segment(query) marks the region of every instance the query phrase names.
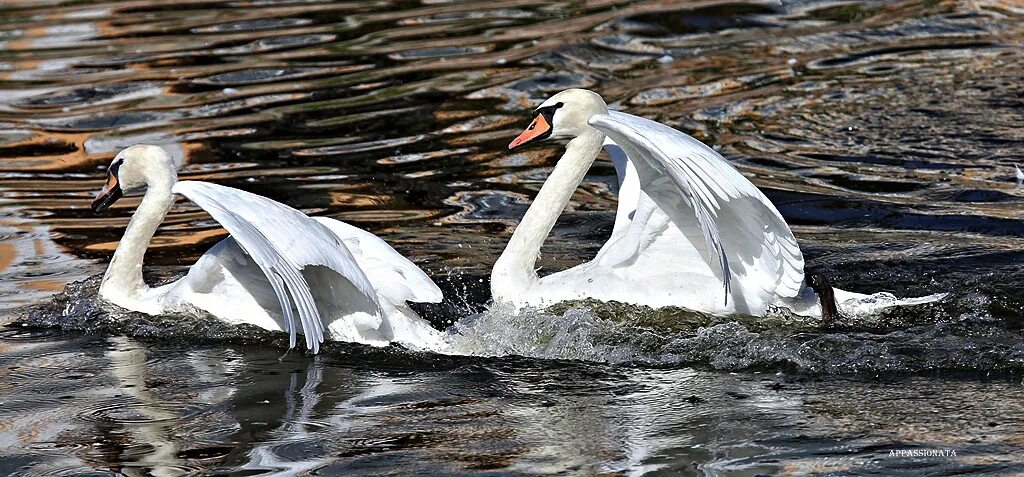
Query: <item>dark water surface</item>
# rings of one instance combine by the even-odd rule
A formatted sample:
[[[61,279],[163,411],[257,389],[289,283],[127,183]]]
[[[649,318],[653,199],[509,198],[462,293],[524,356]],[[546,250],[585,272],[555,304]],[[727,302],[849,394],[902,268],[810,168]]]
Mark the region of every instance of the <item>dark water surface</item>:
[[[1024,162],[1024,8],[1012,0],[931,1],[443,2],[272,0],[87,1],[7,0],[0,9],[0,319],[57,328],[9,326],[0,330],[0,474],[39,475],[349,474],[792,475],[818,474],[989,475],[1024,472],[1024,196],[1011,165]],[[824,271],[843,289],[909,295],[950,292],[944,302],[844,323],[830,331],[791,317],[723,318],[583,304],[518,317],[486,308],[488,270],[561,151],[554,145],[509,154],[505,146],[528,122],[527,111],[568,86],[598,90],[612,107],[666,122],[716,147],[770,197],[795,230],[810,269]],[[51,300],[67,283],[100,274],[139,198],[124,198],[109,215],[97,217],[87,207],[115,151],[138,142],[168,144],[185,162],[182,178],[213,181],[268,196],[316,215],[333,216],[375,232],[422,266],[447,291],[444,305],[420,309],[440,328],[450,328],[461,357],[333,344],[318,358],[283,350],[281,336],[173,317],[145,318],[95,303],[95,278]],[[615,171],[603,158],[594,167],[545,246],[541,274],[589,260],[612,229]],[[225,232],[188,201],[177,203],[146,256],[153,281],[177,276]],[[892,457],[892,450],[955,451],[957,456]]]

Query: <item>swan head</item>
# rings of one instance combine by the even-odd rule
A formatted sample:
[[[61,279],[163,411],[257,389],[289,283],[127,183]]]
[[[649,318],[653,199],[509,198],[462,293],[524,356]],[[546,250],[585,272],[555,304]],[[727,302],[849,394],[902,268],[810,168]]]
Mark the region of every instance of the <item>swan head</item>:
[[[176,166],[170,154],[163,147],[151,145],[134,145],[120,151],[114,158],[107,170],[105,183],[103,187],[97,194],[92,204],[93,211],[98,213],[108,208],[124,195],[148,187],[166,187],[168,191],[177,179]]]
[[[586,122],[595,114],[607,114],[608,110],[606,103],[600,95],[592,91],[574,88],[562,91],[549,98],[534,111],[534,118],[526,130],[513,140],[509,145],[510,150],[550,138],[557,139],[572,139],[592,130],[597,131]]]

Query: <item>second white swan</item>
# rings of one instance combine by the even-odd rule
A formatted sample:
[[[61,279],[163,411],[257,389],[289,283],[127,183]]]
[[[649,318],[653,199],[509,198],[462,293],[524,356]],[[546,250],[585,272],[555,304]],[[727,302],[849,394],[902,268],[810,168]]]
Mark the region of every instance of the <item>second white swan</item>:
[[[558,302],[590,298],[657,307],[676,306],[709,313],[764,315],[773,307],[785,307],[801,315],[832,317],[836,308],[851,315],[891,306],[921,303],[941,298],[942,294],[902,301],[887,293],[867,295],[834,289],[819,275],[805,281],[803,256],[793,233],[773,204],[750,182],[713,149],[687,135],[662,124],[625,113],[610,111],[598,93],[572,88],[552,96],[537,109],[528,128],[509,145],[509,150],[549,138],[569,139],[565,150],[492,269],[491,284],[494,301],[508,303],[517,308],[548,306]],[[611,236],[592,261],[539,278],[535,266],[542,244],[604,146],[616,164],[620,184],[618,210]]]

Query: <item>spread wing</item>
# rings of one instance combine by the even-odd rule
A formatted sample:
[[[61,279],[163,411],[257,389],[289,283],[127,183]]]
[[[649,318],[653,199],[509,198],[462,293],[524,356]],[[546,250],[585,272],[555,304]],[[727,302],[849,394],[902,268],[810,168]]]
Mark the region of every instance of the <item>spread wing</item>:
[[[620,247],[639,249],[671,219],[688,236],[704,238],[700,247],[709,265],[720,270],[727,303],[734,281],[742,280],[747,294],[752,286],[763,291],[762,295],[795,296],[803,285],[803,258],[795,238],[785,221],[771,202],[748,180],[715,151],[694,138],[660,123],[619,112],[612,112],[606,115],[594,115],[588,123],[605,133],[625,154],[633,168],[623,167],[622,185],[629,185],[634,169],[641,190],[619,199],[629,202],[633,210]],[[621,228],[617,217],[616,229]]]
[[[296,344],[295,310],[297,311],[308,348],[316,353],[324,339],[324,325],[310,286],[301,271],[308,266],[323,266],[342,276],[347,283],[335,283],[328,286],[353,286],[373,303],[380,315],[380,305],[369,279],[360,268],[352,254],[332,231],[297,210],[267,198],[236,189],[205,182],[180,181],[173,188],[173,192],[183,195],[201,207],[223,226],[259,267],[268,278],[281,306],[292,347]]]
[[[419,267],[398,252],[382,239],[371,233],[346,223],[326,217],[316,217],[315,220],[327,227],[340,238],[353,255],[360,268],[364,271],[380,295],[395,304],[403,304],[407,301],[431,303],[439,303],[443,298],[441,290]]]
[[[627,228],[631,220],[631,215],[637,208],[641,192],[639,181],[635,167],[621,147],[606,136],[602,146],[613,163],[616,172],[618,185],[618,202],[615,221],[612,233],[613,237],[618,235]]]

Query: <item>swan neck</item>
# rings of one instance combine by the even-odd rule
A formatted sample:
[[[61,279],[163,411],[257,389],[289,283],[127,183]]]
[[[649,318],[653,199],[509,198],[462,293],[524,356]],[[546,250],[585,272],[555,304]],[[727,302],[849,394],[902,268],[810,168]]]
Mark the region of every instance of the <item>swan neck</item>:
[[[100,288],[100,294],[105,297],[138,297],[150,289],[143,280],[142,265],[145,253],[153,236],[173,204],[174,200],[170,184],[149,185],[139,206],[131,218],[123,236],[116,249],[104,276]]]
[[[511,301],[528,290],[538,282],[535,266],[543,244],[562,212],[570,201],[572,196],[601,150],[604,135],[594,128],[570,140],[565,151],[515,230],[504,251],[495,264],[491,278],[492,295],[496,300]]]

